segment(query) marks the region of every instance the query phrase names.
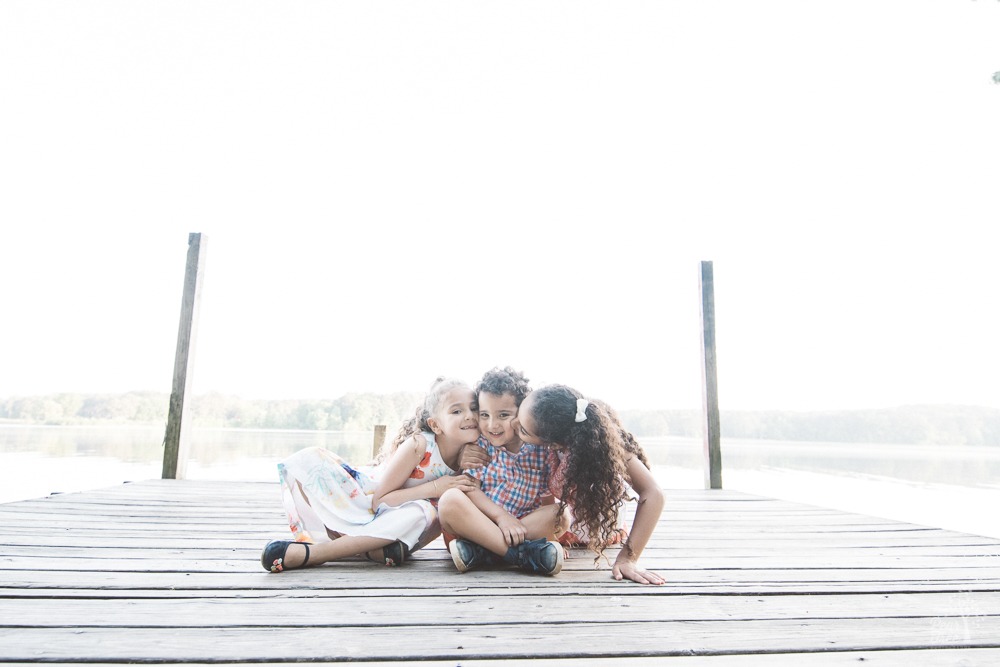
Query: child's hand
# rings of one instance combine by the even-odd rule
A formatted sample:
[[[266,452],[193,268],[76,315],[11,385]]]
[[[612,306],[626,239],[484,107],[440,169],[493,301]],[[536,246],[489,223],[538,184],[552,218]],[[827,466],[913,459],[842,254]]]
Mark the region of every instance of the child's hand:
[[[637,583],[646,584],[661,585],[665,583],[665,579],[654,572],[646,571],[639,568],[634,561],[623,559],[617,559],[614,565],[612,572],[613,578],[617,580],[627,579]]]
[[[509,546],[516,546],[524,542],[527,531],[523,523],[508,513],[505,512],[497,522],[497,525],[500,529],[506,541]]]
[[[453,488],[457,488],[463,492],[468,493],[479,488],[479,482],[466,475],[446,475],[433,481],[433,487],[438,498],[446,491]]]
[[[460,453],[459,462],[459,470],[474,469],[478,469],[484,467],[490,462],[491,458],[488,452],[483,448],[474,443],[466,443],[463,447]]]

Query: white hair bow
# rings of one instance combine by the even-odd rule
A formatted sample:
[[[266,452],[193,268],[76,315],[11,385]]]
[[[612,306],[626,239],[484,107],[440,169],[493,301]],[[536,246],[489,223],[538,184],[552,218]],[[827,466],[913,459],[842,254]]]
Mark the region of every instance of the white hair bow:
[[[587,399],[579,398],[581,399],[577,399],[577,411],[575,417],[575,422],[579,423],[587,420],[586,409],[590,403]]]

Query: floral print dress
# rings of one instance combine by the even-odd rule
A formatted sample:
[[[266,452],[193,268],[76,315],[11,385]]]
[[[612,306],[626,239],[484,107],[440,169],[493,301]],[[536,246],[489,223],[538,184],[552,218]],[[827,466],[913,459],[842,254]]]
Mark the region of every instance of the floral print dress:
[[[424,546],[441,532],[435,502],[423,499],[409,501],[393,508],[383,503],[373,512],[371,500],[385,466],[352,466],[336,454],[319,446],[299,450],[278,464],[283,504],[288,515],[290,528],[297,541],[314,543],[330,541],[341,535],[365,536],[402,541],[412,551]],[[422,433],[427,442],[426,453],[402,487],[409,488],[454,473],[443,461],[432,433]]]

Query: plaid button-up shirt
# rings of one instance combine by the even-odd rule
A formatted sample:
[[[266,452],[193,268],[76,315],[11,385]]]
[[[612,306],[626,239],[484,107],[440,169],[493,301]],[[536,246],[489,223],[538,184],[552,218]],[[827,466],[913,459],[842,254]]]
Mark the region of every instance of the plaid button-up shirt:
[[[520,518],[541,506],[541,497],[548,492],[549,477],[550,473],[548,451],[544,448],[535,445],[524,443],[515,455],[500,447],[495,447],[481,436],[477,444],[486,449],[491,456],[491,461],[483,468],[466,470],[465,473],[480,481],[483,492],[494,502],[515,517]]]

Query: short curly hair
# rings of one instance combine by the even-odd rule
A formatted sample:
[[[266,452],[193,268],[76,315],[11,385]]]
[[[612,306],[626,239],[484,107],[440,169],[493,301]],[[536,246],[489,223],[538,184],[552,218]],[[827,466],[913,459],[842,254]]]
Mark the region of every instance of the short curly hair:
[[[499,396],[510,394],[514,397],[516,406],[520,406],[523,400],[531,390],[526,377],[519,371],[508,366],[503,368],[496,367],[486,372],[473,389],[477,397],[484,392],[492,395]]]

